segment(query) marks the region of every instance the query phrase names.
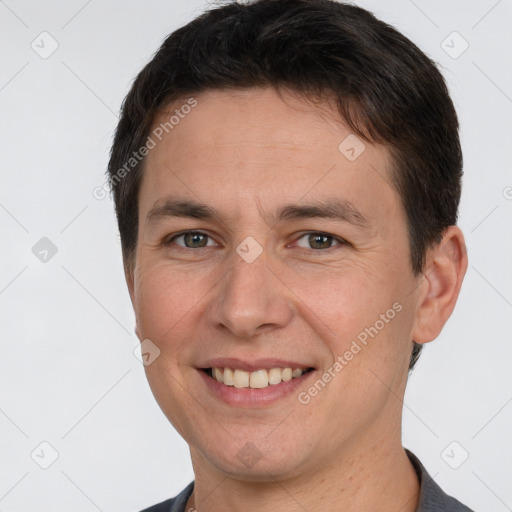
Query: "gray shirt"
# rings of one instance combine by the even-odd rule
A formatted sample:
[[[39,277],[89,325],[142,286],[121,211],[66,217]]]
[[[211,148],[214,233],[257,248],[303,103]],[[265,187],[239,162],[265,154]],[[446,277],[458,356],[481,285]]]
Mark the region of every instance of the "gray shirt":
[[[417,473],[420,484],[420,493],[418,507],[416,512],[474,512],[454,498],[447,495],[442,490],[430,476],[425,469],[417,457],[409,451],[406,450],[408,456]],[[184,509],[194,489],[194,480],[177,496],[145,509],[140,512],[189,512]]]

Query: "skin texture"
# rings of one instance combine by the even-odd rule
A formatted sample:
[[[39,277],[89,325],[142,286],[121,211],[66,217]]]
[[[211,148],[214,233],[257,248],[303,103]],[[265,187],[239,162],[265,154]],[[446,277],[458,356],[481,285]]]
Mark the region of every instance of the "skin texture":
[[[405,214],[389,178],[390,158],[386,147],[365,142],[365,150],[352,162],[337,147],[351,133],[328,102],[313,103],[284,90],[281,98],[271,87],[238,91],[209,91],[196,96],[198,104],[148,155],[139,197],[139,229],[135,268],[125,270],[136,319],[136,332],[140,340],[151,339],[161,353],[145,370],[151,389],[163,412],[189,445],[195,474],[195,489],[187,508],[194,506],[200,511],[331,511],[415,511],[420,486],[401,444],[401,414],[412,340],[422,343],[435,339],[453,310],[467,265],[463,235],[455,225],[445,231],[442,242],[429,252],[424,273],[415,277],[412,272]],[[299,391],[305,391],[345,352],[364,329],[373,325],[397,302],[402,308],[307,405],[299,403],[296,393],[268,406],[236,408],[213,397],[196,367],[212,357],[238,357],[245,360],[270,357],[299,361],[317,370]],[[276,222],[272,216],[283,203],[307,203],[335,198],[347,200],[369,221],[366,230],[344,221],[321,218]],[[168,197],[201,202],[221,211],[222,221],[166,217],[148,224],[145,217],[156,202]],[[249,235],[259,243],[264,252],[249,264],[235,250]],[[168,243],[173,234],[185,230],[196,230],[208,235],[204,242],[186,248],[183,236]],[[236,455],[249,441],[258,448],[261,458],[248,468]],[[308,244],[308,232],[322,232],[335,237],[315,246]],[[155,127],[170,116],[165,114],[155,120]],[[181,104],[177,101],[167,110],[172,113]]]

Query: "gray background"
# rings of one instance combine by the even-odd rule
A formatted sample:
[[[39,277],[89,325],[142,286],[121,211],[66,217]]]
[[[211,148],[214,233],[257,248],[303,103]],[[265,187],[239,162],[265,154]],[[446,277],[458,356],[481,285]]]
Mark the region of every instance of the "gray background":
[[[94,198],[92,189],[103,185],[108,152],[120,104],[134,76],[150,58],[168,33],[199,14],[208,4],[198,1],[28,1],[0,0],[0,106],[1,168],[0,211],[2,255],[0,275],[0,312],[2,324],[0,371],[0,511],[135,511],[176,494],[194,478],[187,447],[162,414],[150,392],[142,366],[132,351],[139,343],[133,331],[134,320],[122,270],[120,246],[111,200]],[[457,307],[439,339],[427,346],[410,380],[404,403],[404,445],[415,452],[441,487],[476,509],[487,512],[512,510],[512,437],[512,386],[510,329],[512,308],[512,190],[511,159],[512,69],[510,65],[512,2],[508,0],[455,1],[398,0],[357,2],[405,33],[443,67],[460,117],[466,169],[459,224],[466,235],[470,264]]]

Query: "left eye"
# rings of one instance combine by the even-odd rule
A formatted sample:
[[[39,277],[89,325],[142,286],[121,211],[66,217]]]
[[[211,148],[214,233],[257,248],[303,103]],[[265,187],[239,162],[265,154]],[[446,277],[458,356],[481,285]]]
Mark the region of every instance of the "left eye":
[[[323,232],[310,232],[302,235],[298,240],[300,240],[306,237],[306,242],[309,246],[300,245],[298,246],[315,250],[328,249],[332,247],[332,243],[337,242],[339,246],[347,243],[343,240]]]

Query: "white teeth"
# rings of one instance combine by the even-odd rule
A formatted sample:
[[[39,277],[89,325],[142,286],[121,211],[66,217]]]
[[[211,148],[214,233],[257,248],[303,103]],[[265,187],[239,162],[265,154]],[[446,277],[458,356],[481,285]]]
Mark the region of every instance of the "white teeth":
[[[260,370],[251,372],[249,384],[251,388],[263,388],[268,386],[268,375],[267,370],[264,369]]]
[[[289,367],[287,368],[274,368],[267,370],[263,369],[250,372],[238,369],[224,368],[212,368],[212,375],[215,380],[228,386],[233,386],[237,388],[249,388],[259,389],[289,381],[293,378],[299,377],[304,373],[305,369],[297,368],[293,369]]]
[[[214,371],[214,378],[216,378],[219,382],[223,382],[226,385],[230,386],[234,386],[234,376],[233,372],[234,371],[229,368],[225,368],[223,373],[221,368],[218,368],[220,374],[222,374],[222,380],[217,379],[217,375]]]
[[[244,370],[235,369],[234,374],[234,385],[236,388],[240,388],[249,387],[249,372],[243,371]]]
[[[271,385],[275,385],[280,383],[281,381],[281,373],[282,373],[280,368],[273,368],[268,371],[268,383]]]
[[[284,382],[288,381],[292,379],[292,369],[290,368],[284,368],[282,371],[282,379]]]
[[[218,368],[214,368],[213,371],[214,378],[221,383],[223,383],[223,374],[222,369]]]

